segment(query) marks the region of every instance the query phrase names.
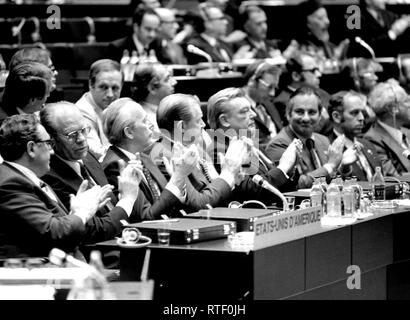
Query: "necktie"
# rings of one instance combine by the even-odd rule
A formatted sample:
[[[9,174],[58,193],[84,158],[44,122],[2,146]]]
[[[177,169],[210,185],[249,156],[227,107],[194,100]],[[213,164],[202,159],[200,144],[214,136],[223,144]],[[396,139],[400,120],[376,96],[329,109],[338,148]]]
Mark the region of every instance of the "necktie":
[[[362,150],[360,149],[356,149],[357,155],[361,166],[366,175],[367,180],[370,182],[371,182],[373,174],[369,164]]]
[[[159,200],[160,198],[160,192],[159,188],[157,184],[152,177],[152,176],[148,169],[143,164],[143,172],[146,178],[149,188],[151,191],[154,201],[155,202]]]
[[[221,62],[230,62],[231,59],[230,58],[228,54],[225,49],[221,47],[219,43],[217,42],[214,47],[214,48],[217,53],[221,58]]]
[[[81,163],[80,162],[80,167],[81,175],[83,179],[88,181],[88,185],[87,189],[88,189],[96,185],[96,184],[89,173],[85,166]]]
[[[209,172],[209,169],[205,160],[204,159],[200,159],[199,161],[199,165],[201,169],[202,172],[206,178],[209,183],[213,182],[212,181],[211,176]]]
[[[311,162],[314,167],[314,169],[318,169],[321,165],[320,166],[320,161],[316,153],[315,148],[315,143],[313,139],[309,138],[307,139],[306,140],[306,146],[309,152],[311,160]]]
[[[56,202],[58,202],[57,196],[55,194],[52,190],[45,182],[41,181],[40,182],[40,188],[47,194],[50,199]]]

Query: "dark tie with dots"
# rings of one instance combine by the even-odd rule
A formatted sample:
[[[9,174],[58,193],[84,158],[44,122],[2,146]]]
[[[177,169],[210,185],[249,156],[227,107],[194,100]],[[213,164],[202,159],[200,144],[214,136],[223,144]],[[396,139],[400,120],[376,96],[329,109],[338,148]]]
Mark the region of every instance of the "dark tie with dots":
[[[155,202],[159,200],[160,198],[160,193],[159,188],[157,184],[154,180],[149,170],[143,164],[143,172],[145,176],[152,194],[154,201]]]
[[[202,158],[199,162],[199,166],[200,166],[202,172],[209,183],[212,182],[211,175],[210,177],[209,169],[205,160],[203,159]]]

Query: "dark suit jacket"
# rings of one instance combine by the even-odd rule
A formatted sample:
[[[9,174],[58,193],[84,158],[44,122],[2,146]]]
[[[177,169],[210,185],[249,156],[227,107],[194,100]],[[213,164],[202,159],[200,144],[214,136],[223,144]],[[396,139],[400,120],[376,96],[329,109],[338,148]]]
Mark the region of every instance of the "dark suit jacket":
[[[265,109],[272,120],[276,128],[276,131],[279,132],[283,128],[283,124],[282,119],[276,107],[272,101],[267,99],[261,103],[260,103]],[[259,131],[258,130],[259,136],[259,140],[260,148],[265,148],[270,141],[271,138],[269,129],[259,116],[257,112],[254,119],[256,127]]]
[[[181,208],[181,204],[178,198],[168,190],[165,187],[167,183],[166,179],[158,168],[147,155],[141,153],[140,156],[144,165],[149,171],[161,190],[161,196],[158,202],[154,202],[154,201],[150,187],[142,180],[140,184],[140,188],[143,193],[145,198],[149,203],[150,206],[152,206],[151,211],[155,213],[155,215],[166,214],[173,217]],[[117,179],[120,174],[118,160],[123,159],[126,163],[130,160],[121,150],[114,146],[110,146],[104,159],[102,164],[105,173],[110,184],[114,185],[114,193],[118,196],[118,183]]]
[[[272,185],[282,191],[287,191],[294,190],[295,186],[292,181],[288,180],[282,171],[274,166],[265,162],[261,159],[252,156],[252,160],[250,166],[246,166],[246,170],[248,174],[242,182],[234,188],[232,199],[241,202],[248,200],[258,200],[268,205],[272,205],[272,203],[277,203],[281,204],[281,200],[276,195],[254,183],[252,179],[255,174],[259,174]],[[218,172],[221,172],[217,155],[219,153],[225,154],[229,144],[229,139],[226,137],[225,139],[221,138],[219,130],[215,132],[213,153],[212,156]]]
[[[19,171],[5,163],[0,165],[0,214],[1,218],[0,231],[0,258],[25,256],[40,257],[48,256],[51,249],[55,247],[59,248],[67,252],[76,254],[78,246],[84,238],[86,231],[84,224],[78,216],[68,214],[68,210],[63,205],[52,200],[36,185]]]
[[[108,45],[108,56],[112,59],[119,62],[123,56],[124,50],[128,50],[129,55],[131,56],[133,51],[137,51],[137,56],[139,56],[139,53],[136,46],[134,41],[132,35],[129,35],[129,36],[116,40],[112,42]],[[148,50],[155,49],[153,45],[153,43],[151,43],[148,48]]]
[[[389,11],[385,10],[381,10],[381,15],[384,22],[383,26],[373,17],[365,7],[361,7],[361,27],[358,31],[360,37],[370,45],[373,49],[377,57],[378,56],[396,56],[398,52],[397,42],[390,39],[388,32],[394,22],[398,17],[393,13]]]
[[[216,49],[209,44],[209,42],[199,35],[192,38],[187,41],[187,45],[191,44],[206,52],[211,56],[212,62],[226,62],[221,55]],[[187,52],[186,55],[189,64],[196,64],[202,62],[208,62],[205,58],[201,56]],[[220,47],[224,49],[227,53],[231,60],[233,55],[232,50],[229,45],[220,40],[219,41]]]
[[[206,178],[198,168],[195,168],[186,181],[186,187],[187,197],[184,209],[189,212],[197,211],[201,209],[205,209],[207,204],[211,205],[213,207],[220,206],[224,206],[229,202],[232,193],[230,187],[225,180],[218,178],[209,183]],[[167,159],[171,159],[172,154],[169,146],[164,143],[157,143],[151,151],[150,156],[156,164],[157,163],[164,175],[167,176],[164,164],[162,158],[164,155]]]
[[[162,39],[156,39],[153,43],[158,61],[164,64],[178,64],[182,65],[187,64],[187,60],[185,56],[183,48],[178,44],[171,42],[173,41],[168,41],[167,46],[162,45],[164,44]]]
[[[410,171],[410,161],[401,154],[404,150],[402,146],[397,142],[393,138],[377,121],[371,129],[366,133],[364,137],[370,141],[373,145],[382,163],[384,175],[389,176],[397,176]],[[402,132],[406,134],[407,137],[410,137],[410,130],[405,128],[401,128]]]
[[[304,157],[299,157],[299,165],[300,175],[298,183],[298,188],[306,188],[311,187],[311,183],[313,182],[313,178],[323,176],[329,177],[328,172],[324,167],[322,167],[315,169],[310,159],[310,154],[305,145],[302,152]],[[296,136],[289,126],[285,126],[270,142],[265,151],[269,158],[273,161],[279,161],[283,153]],[[313,133],[315,144],[315,148],[322,165],[327,163],[328,157],[327,153],[330,143],[328,138],[317,133]]]
[[[372,174],[376,173],[375,172],[375,168],[379,165],[383,169],[382,164],[376,150],[372,144],[368,140],[361,138],[356,138],[358,142],[360,142],[363,146],[363,152],[372,170]],[[352,171],[350,176],[356,176],[359,181],[367,181],[367,177],[365,172],[362,168],[358,159],[356,162],[351,165]],[[330,135],[328,136],[331,143],[337,138],[336,134],[332,131]]]
[[[259,59],[272,58],[271,54],[270,56],[270,51],[279,49],[278,48],[277,41],[273,40],[265,40],[265,48],[258,48],[252,58],[255,59]],[[235,52],[239,51],[242,47],[246,46],[250,47],[249,51],[256,49],[256,48],[253,42],[249,40],[249,36],[244,39],[236,44],[234,44]]]

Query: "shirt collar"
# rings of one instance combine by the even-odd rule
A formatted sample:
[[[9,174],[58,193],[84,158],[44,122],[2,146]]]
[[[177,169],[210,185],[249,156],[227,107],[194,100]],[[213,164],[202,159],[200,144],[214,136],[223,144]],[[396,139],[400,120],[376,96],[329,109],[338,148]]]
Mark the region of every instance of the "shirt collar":
[[[401,146],[403,142],[403,134],[400,130],[388,125],[383,122],[379,120],[377,120],[380,126],[382,126],[393,138],[396,142],[397,141]]]
[[[83,164],[83,161],[81,160],[74,161],[70,160],[63,159],[63,158],[56,154],[55,156],[62,160],[65,163],[69,166],[81,177],[82,177],[81,172],[80,164]]]
[[[217,39],[204,33],[201,34],[201,35],[211,46],[215,46],[217,42]]]
[[[4,161],[4,163],[6,163],[10,165],[19,171],[29,179],[36,185],[39,187],[41,187],[41,181],[32,170],[20,164],[14,162]]]
[[[137,156],[135,154],[128,151],[124,149],[117,146],[118,149],[122,152],[131,160],[137,160]]]

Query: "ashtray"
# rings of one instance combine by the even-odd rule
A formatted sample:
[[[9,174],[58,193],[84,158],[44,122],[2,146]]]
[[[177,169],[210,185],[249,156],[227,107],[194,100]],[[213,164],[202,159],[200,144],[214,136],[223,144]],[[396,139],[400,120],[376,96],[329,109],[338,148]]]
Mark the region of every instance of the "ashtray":
[[[149,245],[152,241],[152,239],[148,237],[142,235],[140,231],[137,228],[133,227],[127,227],[129,228],[125,228],[122,232],[122,236],[121,238],[117,238],[117,243],[120,247],[127,248],[138,248],[143,247]]]

